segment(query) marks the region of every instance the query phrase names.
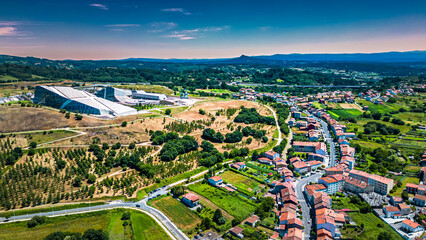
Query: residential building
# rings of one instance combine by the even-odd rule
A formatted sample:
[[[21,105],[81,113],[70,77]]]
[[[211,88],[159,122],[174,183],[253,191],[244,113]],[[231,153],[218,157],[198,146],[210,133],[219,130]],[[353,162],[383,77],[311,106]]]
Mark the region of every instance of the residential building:
[[[280,157],[280,154],[273,151],[268,151],[264,153],[265,157],[271,160],[273,160]]]
[[[237,170],[240,170],[246,168],[246,167],[245,163],[241,162],[238,162],[233,164],[232,163],[231,167]]]
[[[408,205],[404,203],[400,203],[399,205],[398,203],[398,208],[400,209],[401,215],[406,215],[410,214],[411,210],[410,206],[408,206]]]
[[[424,228],[422,226],[415,222],[409,219],[405,219],[402,223],[401,229],[402,228],[405,232],[409,233],[413,233],[417,232],[424,231]]]
[[[236,226],[234,227],[229,230],[229,233],[241,239],[244,238],[243,231],[244,230],[240,227],[238,226]]]
[[[245,223],[253,227],[255,227],[256,222],[260,221],[259,220],[259,217],[255,215],[252,216],[248,219],[247,220]]]
[[[223,183],[223,181],[221,177],[219,176],[212,176],[214,177],[210,177],[208,180],[209,184],[214,185],[212,186],[217,186]]]
[[[349,177],[353,178],[366,182],[370,185],[374,186],[374,191],[380,194],[384,195],[389,194],[390,190],[393,188],[394,184],[393,180],[388,178],[383,177],[378,175],[370,174],[362,171],[356,170],[351,170],[349,173]]]
[[[347,178],[345,181],[344,185],[344,189],[347,191],[349,191],[355,193],[369,193],[374,191],[374,186],[370,185],[366,182],[358,179],[352,178]]]
[[[401,213],[399,208],[398,207],[390,206],[385,206],[383,209],[383,211],[386,217],[389,218],[399,218],[401,217]]]
[[[192,193],[188,193],[182,196],[182,202],[186,204],[188,206],[192,208],[193,207],[197,206],[199,203],[199,197],[196,195]]]
[[[323,142],[306,142],[294,141],[293,143],[293,147],[296,152],[309,152],[323,155],[323,156],[327,155],[327,148],[325,143]]]
[[[413,199],[413,201],[416,206],[425,207],[426,205],[426,196],[418,194],[416,194]]]
[[[323,185],[326,186],[327,190],[326,192],[329,194],[336,194],[338,191],[339,190],[338,185],[338,181],[336,179],[329,176],[325,176],[327,177],[323,177],[319,179],[318,178],[318,183]]]

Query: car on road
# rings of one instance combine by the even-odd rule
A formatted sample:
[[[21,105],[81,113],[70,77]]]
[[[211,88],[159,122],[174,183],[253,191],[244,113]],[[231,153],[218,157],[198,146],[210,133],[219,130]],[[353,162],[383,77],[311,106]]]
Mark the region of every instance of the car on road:
[[[137,203],[136,207],[140,207],[139,203],[138,205]]]
[[[311,224],[311,220],[308,220],[308,224]]]

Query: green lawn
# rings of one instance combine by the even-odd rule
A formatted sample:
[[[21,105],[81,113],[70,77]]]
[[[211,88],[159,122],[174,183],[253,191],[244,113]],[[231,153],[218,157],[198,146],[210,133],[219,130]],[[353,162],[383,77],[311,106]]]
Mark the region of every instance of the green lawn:
[[[255,180],[240,174],[236,173],[232,171],[225,171],[221,176],[223,180],[229,183],[230,183],[239,189],[242,189],[253,192],[258,189],[259,184],[262,184]],[[248,189],[250,188],[251,190]]]
[[[345,230],[341,230],[342,237],[350,239],[365,240],[378,240],[378,235],[382,232],[389,232],[392,236],[391,240],[404,240],[401,236],[388,225],[372,213],[365,214],[353,212],[349,212],[348,214],[351,219],[359,226],[364,225],[364,232],[357,236],[357,232],[353,231],[353,228],[348,228]],[[382,229],[377,226],[379,223],[383,225]]]
[[[354,211],[359,211],[359,207],[356,204],[350,203],[350,198],[348,197],[339,197],[341,198],[337,198],[333,199],[333,204],[332,202],[333,208],[334,209],[350,209]]]
[[[356,109],[339,109],[337,110],[331,110],[327,111],[330,115],[336,118],[340,117],[344,118],[351,117],[357,117],[363,113],[360,110]]]
[[[156,223],[154,219],[145,214],[132,214],[131,216],[131,220],[134,233],[134,238],[137,240],[158,240],[169,239],[169,237],[165,231]]]
[[[126,228],[125,229],[123,225],[124,221],[120,219],[122,218],[123,211],[116,211],[111,213],[108,229],[108,232],[110,239],[126,239],[131,240],[133,235],[133,233],[130,226],[126,226]],[[137,213],[133,212],[130,214],[134,215]]]
[[[206,184],[200,183],[195,184],[187,186],[190,190],[202,195],[227,212],[234,217],[238,219],[242,220],[246,218],[253,213],[256,207],[255,205],[248,202],[249,200],[245,201],[236,196],[232,195],[231,194]],[[236,195],[238,193],[232,193]]]
[[[401,196],[402,193],[405,188],[406,184],[408,183],[419,184],[419,178],[410,177],[406,177],[402,182],[402,186],[401,188],[397,188],[397,190],[395,192],[390,194],[392,196]]]
[[[155,199],[149,203],[153,205],[153,206],[160,210],[172,220],[182,231],[186,232],[193,229],[197,224],[201,222],[201,219],[185,205],[175,199],[171,196],[161,198]]]
[[[95,212],[82,214],[76,214],[51,218],[47,218],[45,223],[32,228],[27,228],[27,221],[2,224],[0,224],[0,239],[9,240],[15,239],[24,240],[41,240],[48,235],[54,232],[60,231],[67,232],[78,232],[83,233],[89,229],[101,229],[109,234],[111,239],[124,239],[124,232],[123,221],[120,219],[123,213],[128,210],[120,209],[116,209],[112,210]],[[141,212],[131,210],[131,219],[134,230],[129,226],[126,227],[126,239],[149,240],[170,239],[168,236],[156,222],[147,215]],[[161,239],[157,237],[161,235]],[[143,232],[143,235],[138,234]]]

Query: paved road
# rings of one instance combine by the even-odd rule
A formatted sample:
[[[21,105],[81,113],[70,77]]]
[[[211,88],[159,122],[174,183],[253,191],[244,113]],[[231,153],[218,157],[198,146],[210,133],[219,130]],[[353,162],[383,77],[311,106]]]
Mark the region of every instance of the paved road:
[[[324,173],[320,172],[303,179],[301,179],[295,182],[295,186],[296,194],[298,201],[300,202],[303,219],[303,225],[305,226],[304,233],[304,239],[309,239],[311,230],[312,224],[312,218],[310,214],[310,208],[305,197],[303,193],[303,190],[306,184],[308,184],[311,182],[317,182],[320,177]],[[308,221],[311,221],[311,223],[308,223]]]
[[[326,164],[326,167],[334,167],[336,164],[336,157],[335,148],[336,146],[329,129],[327,123],[321,119],[314,116],[313,116],[316,121],[320,122],[322,128],[324,139],[326,142],[330,144],[330,151],[328,160],[328,164]],[[304,112],[308,114],[310,113]]]

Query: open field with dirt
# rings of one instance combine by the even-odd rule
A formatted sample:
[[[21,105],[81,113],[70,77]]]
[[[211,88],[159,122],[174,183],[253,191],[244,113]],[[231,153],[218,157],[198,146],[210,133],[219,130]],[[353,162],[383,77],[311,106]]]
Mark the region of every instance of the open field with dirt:
[[[276,129],[276,125],[254,124],[234,123],[233,119],[238,115],[238,110],[231,116],[224,114],[216,115],[216,112],[221,111],[225,111],[228,109],[240,109],[242,105],[247,108],[256,108],[259,114],[266,116],[272,115],[269,109],[255,102],[234,100],[229,101],[225,101],[206,102],[200,102],[196,104],[188,110],[173,116],[175,118],[190,122],[200,120],[207,122],[211,121],[212,116],[216,119],[210,125],[206,127],[219,131],[224,135],[233,131],[239,126],[243,127],[248,126],[258,130],[267,130],[266,136],[271,140]],[[229,144],[225,143],[212,143],[220,152],[228,151],[230,148],[237,147],[241,148],[243,147],[247,147],[251,150],[265,147],[268,144],[255,139],[249,144],[245,143],[248,137],[244,137],[242,141],[238,143]],[[190,135],[197,139],[200,144],[203,140],[201,137],[203,129],[198,129],[193,131]],[[199,113],[200,108],[207,113],[203,115]]]
[[[149,135],[149,130],[164,130],[164,126],[169,123],[174,121],[176,121],[166,117],[159,117],[150,119],[149,118],[138,121],[132,123],[128,123],[126,127],[117,126],[100,128],[96,128],[80,129],[83,131],[87,132],[87,134],[72,139],[68,139],[63,141],[59,141],[48,145],[51,146],[57,146],[80,145],[87,145],[92,143],[94,139],[99,139],[99,142],[102,143],[114,144],[118,142],[124,145],[130,144],[132,142],[139,143],[148,142],[150,138]]]
[[[105,120],[84,115],[83,119],[79,121],[75,120],[73,113],[68,120],[63,114],[56,110],[43,107],[39,108],[29,107],[21,107],[20,104],[14,104],[10,106],[0,105],[0,132],[13,132],[37,130],[49,130],[53,128],[78,127],[91,127],[102,126],[112,124],[120,124],[124,121],[132,121],[143,117],[143,115],[135,115],[122,117],[110,120]]]

